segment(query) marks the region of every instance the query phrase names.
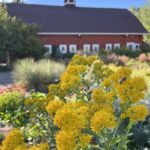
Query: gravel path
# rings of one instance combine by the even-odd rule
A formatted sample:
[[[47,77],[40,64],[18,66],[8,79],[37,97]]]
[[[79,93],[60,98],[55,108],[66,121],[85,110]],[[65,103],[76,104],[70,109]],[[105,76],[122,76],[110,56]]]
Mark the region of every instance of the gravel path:
[[[0,85],[5,85],[12,84],[13,83],[12,76],[11,72],[0,72]]]

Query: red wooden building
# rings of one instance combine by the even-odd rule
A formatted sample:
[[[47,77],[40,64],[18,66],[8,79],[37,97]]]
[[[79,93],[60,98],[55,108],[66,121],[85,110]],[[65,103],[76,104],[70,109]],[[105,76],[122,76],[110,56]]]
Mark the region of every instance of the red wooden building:
[[[139,21],[129,10],[125,9],[98,8],[92,8],[76,7],[76,0],[64,0],[64,6],[50,6],[42,5],[20,4],[16,4],[12,3],[7,5],[9,14],[23,20],[24,22],[31,23],[35,23],[41,26],[41,29],[39,33],[36,33],[45,46],[49,48],[49,52],[53,51],[52,50],[52,46],[58,46],[61,52],[64,53],[70,52],[71,53],[75,53],[79,50],[83,50],[83,52],[88,53],[94,52],[103,49],[110,50],[115,48],[126,47],[130,48],[133,50],[139,49],[140,45],[143,41],[143,35],[148,33]]]

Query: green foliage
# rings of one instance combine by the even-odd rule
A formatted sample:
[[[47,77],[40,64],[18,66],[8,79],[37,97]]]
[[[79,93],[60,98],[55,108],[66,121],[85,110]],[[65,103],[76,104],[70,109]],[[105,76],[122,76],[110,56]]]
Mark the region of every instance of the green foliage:
[[[26,58],[28,59],[19,60],[15,63],[13,71],[13,77],[16,82],[19,82],[26,85],[30,90],[33,89],[36,91],[47,92],[47,88],[50,83],[54,83],[59,81],[59,78],[63,71],[64,71],[65,67],[65,65],[61,63],[53,61],[46,59],[41,60],[39,61],[35,61],[32,59]]]
[[[36,35],[39,30],[39,28],[38,26],[34,24],[30,24],[24,23],[17,19],[8,15],[7,8],[4,6],[0,5],[0,54],[2,54],[0,57],[0,61],[6,61],[6,58],[11,60],[12,61],[16,60],[18,58],[24,58],[28,56],[31,56],[37,59],[41,58],[44,54],[47,51],[37,38],[37,36]]]
[[[8,122],[13,124],[15,126],[21,126],[24,122],[24,118],[25,120],[24,116],[23,105],[23,97],[20,93],[14,92],[7,92],[1,95],[0,96],[0,119]]]
[[[131,58],[135,58],[139,56],[141,53],[141,51],[139,50],[134,51],[130,49],[126,48],[123,48],[119,49],[115,49],[111,51],[118,55],[122,56],[123,55],[127,56]]]
[[[28,120],[24,126],[23,125],[22,130],[24,134],[26,140],[31,142],[31,141],[35,143],[45,142],[50,144],[51,148],[53,148],[53,143],[55,142],[54,137],[54,131],[57,129],[53,126],[52,121],[52,120],[49,116],[45,109],[45,107],[47,104],[48,103],[46,95],[42,93],[34,93],[25,100],[26,112],[28,112],[29,116]]]
[[[130,136],[129,149],[131,150],[135,149],[144,150],[142,149],[146,148],[150,149],[150,117],[148,117],[146,121],[137,123],[137,124],[133,126],[131,131],[132,131],[133,134]]]
[[[145,5],[140,8],[131,7],[133,8],[131,8],[131,12],[139,19],[146,29],[150,32],[150,1],[148,0]],[[146,42],[150,43],[150,36],[149,35],[144,37],[145,41]]]
[[[141,48],[142,52],[145,53],[150,53],[150,43],[143,43],[140,48]]]

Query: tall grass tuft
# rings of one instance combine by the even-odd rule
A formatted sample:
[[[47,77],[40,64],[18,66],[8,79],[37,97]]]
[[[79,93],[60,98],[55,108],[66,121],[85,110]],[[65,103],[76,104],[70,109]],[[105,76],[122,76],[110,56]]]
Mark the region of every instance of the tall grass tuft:
[[[42,92],[47,92],[47,88],[50,83],[55,83],[59,81],[59,80],[60,75],[64,72],[65,68],[65,65],[62,63],[57,62],[47,59],[43,59],[39,61],[34,61],[34,59],[29,58],[25,58],[27,59],[19,60],[14,64],[13,72],[13,76],[14,82],[20,83],[25,85],[29,90],[32,90]]]

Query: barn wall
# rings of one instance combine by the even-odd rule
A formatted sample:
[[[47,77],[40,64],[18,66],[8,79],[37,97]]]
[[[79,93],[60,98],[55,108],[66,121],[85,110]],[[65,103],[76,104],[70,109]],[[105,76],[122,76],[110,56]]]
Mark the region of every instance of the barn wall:
[[[100,46],[100,48],[105,48],[105,44],[109,43],[113,44],[116,43],[120,43],[122,48],[123,47],[127,45],[125,44],[128,42],[142,43],[143,41],[143,36],[141,35],[128,35],[130,36],[122,35],[80,35],[82,36],[74,35],[39,35],[39,37],[43,44],[49,44],[53,45],[58,46],[61,44],[66,44],[68,47],[71,44],[75,44],[77,45],[77,49],[83,49],[83,45],[86,44],[99,44]]]

